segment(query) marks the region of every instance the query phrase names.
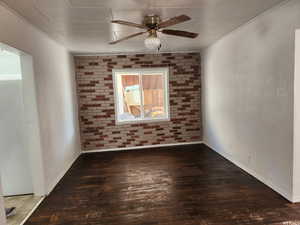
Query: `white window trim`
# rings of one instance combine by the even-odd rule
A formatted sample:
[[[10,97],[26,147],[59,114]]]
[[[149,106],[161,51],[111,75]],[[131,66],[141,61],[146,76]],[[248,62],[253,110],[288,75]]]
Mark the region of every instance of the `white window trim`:
[[[113,76],[114,98],[115,112],[115,121],[116,125],[133,124],[151,123],[156,122],[161,122],[170,121],[170,113],[169,92],[169,68],[167,67],[155,67],[155,68],[123,69],[114,69],[112,70]],[[136,74],[140,75],[144,73],[156,73],[158,72],[163,72],[164,74],[164,88],[165,92],[164,97],[164,106],[167,114],[165,118],[151,118],[153,119],[138,118],[134,120],[123,121],[119,121],[118,118],[119,107],[118,100],[117,79],[117,77],[121,72],[123,76],[127,74],[130,75]],[[141,91],[141,92],[143,96],[143,92]]]

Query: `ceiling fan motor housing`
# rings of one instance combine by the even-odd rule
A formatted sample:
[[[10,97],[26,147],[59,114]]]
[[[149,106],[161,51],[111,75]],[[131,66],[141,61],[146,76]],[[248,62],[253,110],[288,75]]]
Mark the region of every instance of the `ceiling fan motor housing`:
[[[144,21],[144,25],[148,27],[150,29],[157,29],[158,27],[158,25],[161,21],[160,17],[157,15],[147,15],[146,17],[145,15]]]

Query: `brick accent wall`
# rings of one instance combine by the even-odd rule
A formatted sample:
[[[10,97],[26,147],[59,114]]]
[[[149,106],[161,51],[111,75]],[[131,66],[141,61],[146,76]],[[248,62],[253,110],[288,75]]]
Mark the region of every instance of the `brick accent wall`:
[[[163,54],[147,54],[125,55],[97,56],[75,56],[77,84],[77,89],[79,101],[79,109],[82,149],[87,150],[106,149],[147,145],[168,144],[187,142],[202,141],[201,116],[201,88],[200,65],[200,53],[165,53]],[[115,125],[114,95],[113,88],[112,69],[131,68],[147,68],[150,67],[169,67],[170,71],[169,78],[170,121],[135,124]]]

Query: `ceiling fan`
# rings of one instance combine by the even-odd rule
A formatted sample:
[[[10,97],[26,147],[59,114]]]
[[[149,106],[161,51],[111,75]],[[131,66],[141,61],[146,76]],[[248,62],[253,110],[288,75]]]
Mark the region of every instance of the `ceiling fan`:
[[[141,32],[130,35],[115,41],[110,42],[109,44],[116,44],[122,41],[127,40],[134,37],[148,33],[149,35],[145,40],[145,46],[149,49],[159,49],[161,45],[161,41],[158,37],[157,33],[160,32],[164,34],[169,35],[178,36],[186,38],[196,38],[199,34],[180,30],[167,29],[163,29],[180,23],[182,23],[192,19],[186,15],[182,15],[171,18],[165,21],[162,21],[160,17],[157,15],[148,15],[144,17],[144,19],[143,24],[139,24],[131,22],[120,20],[114,20],[110,22],[113,23],[118,24],[139,28],[147,30],[146,31]]]

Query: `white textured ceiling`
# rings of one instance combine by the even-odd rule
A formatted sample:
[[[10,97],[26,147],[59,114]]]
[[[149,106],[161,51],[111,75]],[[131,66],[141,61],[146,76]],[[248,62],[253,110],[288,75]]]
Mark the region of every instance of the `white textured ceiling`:
[[[185,51],[198,50],[209,45],[231,31],[269,8],[284,0],[1,0],[24,17],[31,23],[47,33],[53,38],[64,44],[71,51],[75,53],[101,53],[124,52],[142,52],[146,51],[143,41],[146,36],[137,37],[113,46],[108,44],[109,41],[140,31],[140,29],[109,23],[113,19],[120,19],[138,23],[142,23],[143,16],[147,14],[158,14],[164,19],[162,20],[183,14],[190,16],[192,20],[169,28],[180,29],[200,33],[198,39],[187,39],[179,37],[160,35],[163,44],[162,51]]]

